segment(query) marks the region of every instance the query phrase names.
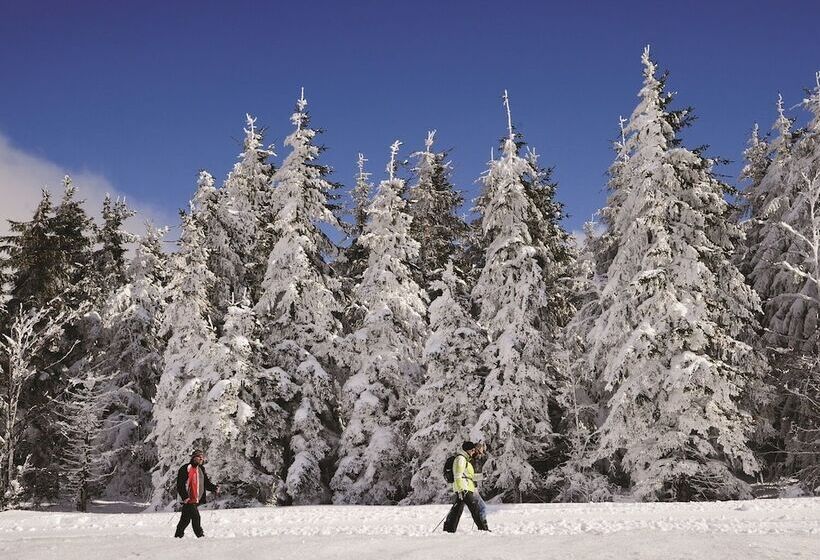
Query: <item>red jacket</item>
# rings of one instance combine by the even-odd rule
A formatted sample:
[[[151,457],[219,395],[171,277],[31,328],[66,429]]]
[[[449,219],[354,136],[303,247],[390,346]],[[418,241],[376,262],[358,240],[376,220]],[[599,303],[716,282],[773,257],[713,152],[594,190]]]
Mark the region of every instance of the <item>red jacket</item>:
[[[193,463],[189,463],[181,467],[178,472],[177,479],[177,490],[179,495],[183,502],[187,503],[190,497],[189,492],[189,467],[198,467]],[[203,465],[198,466],[202,474],[203,487],[200,491],[202,496],[200,500],[191,503],[203,504],[207,502],[207,491],[216,491],[217,487],[209,479]]]

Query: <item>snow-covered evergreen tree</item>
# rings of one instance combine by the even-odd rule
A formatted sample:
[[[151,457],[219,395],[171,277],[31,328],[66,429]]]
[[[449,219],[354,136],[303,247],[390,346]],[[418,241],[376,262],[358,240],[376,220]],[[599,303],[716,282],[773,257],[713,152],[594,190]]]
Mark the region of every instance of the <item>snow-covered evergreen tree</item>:
[[[156,451],[153,444],[145,440],[153,428],[152,407],[158,381],[163,369],[164,343],[159,333],[165,309],[165,289],[168,279],[168,266],[161,245],[165,230],[159,230],[147,225],[145,235],[138,241],[134,254],[126,269],[127,283],[111,295],[102,311],[102,321],[104,330],[101,355],[97,362],[101,372],[110,378],[109,384],[115,395],[104,411],[104,427],[100,444],[101,451],[109,455],[110,474],[107,478],[107,494],[113,497],[124,496],[147,498],[150,490],[150,470],[156,463]]]
[[[277,210],[272,230],[276,241],[268,260],[267,270],[256,309],[262,325],[264,342],[267,349],[266,366],[284,369],[293,381],[295,393],[289,407],[292,414],[290,448],[294,461],[287,466],[285,491],[294,503],[328,502],[331,494],[327,485],[331,463],[325,460],[338,438],[333,372],[335,368],[334,343],[341,330],[340,316],[343,312],[338,300],[339,284],[333,277],[327,259],[336,255],[338,251],[324,227],[341,228],[330,202],[335,186],[326,179],[331,169],[317,162],[321,149],[314,143],[317,131],[310,126],[306,100],[303,91],[291,120],[296,129],[284,142],[293,149],[274,176],[274,205]]]
[[[748,192],[754,192],[760,184],[766,174],[771,163],[769,142],[766,138],[760,136],[759,126],[756,122],[752,130],[744,155],[745,164],[741,172],[740,178],[750,182],[750,187],[745,190]],[[754,209],[750,207],[756,202],[753,195],[744,201],[748,206],[750,211],[754,213]]]
[[[345,425],[340,444],[338,466],[331,483],[335,503],[356,504],[393,504],[405,496],[411,475],[407,468],[406,442],[410,431],[410,400],[421,381],[420,359],[426,334],[426,294],[413,279],[409,266],[418,256],[419,244],[410,235],[411,218],[406,209],[407,203],[401,198],[405,183],[396,176],[396,157],[400,144],[397,140],[392,146],[387,180],[381,181],[376,195],[367,211],[368,221],[360,241],[368,252],[368,265],[354,293],[366,310],[361,327],[350,336],[352,351],[351,375],[344,385],[342,394]]]
[[[742,238],[738,227],[728,219],[730,210],[723,196],[727,188],[714,177],[710,160],[681,146],[675,132],[680,120],[665,108],[672,97],[665,93],[647,49],[643,54],[644,82],[639,102],[626,127],[627,156],[619,177],[628,190],[614,221],[607,225],[617,231],[618,245],[600,297],[601,312],[587,337],[589,377],[605,389],[604,414],[588,462],[602,464],[615,476],[625,477],[635,496],[644,499],[713,499],[748,495],[746,487],[735,475],[737,471],[753,474],[759,467],[746,442],[752,425],[750,415],[737,405],[750,381],[766,369],[762,360],[745,341],[754,327],[760,302],[730,260],[734,247]]]
[[[794,452],[805,445],[801,425],[810,419],[804,401],[793,391],[812,377],[813,360],[806,360],[806,354],[815,354],[816,312],[812,299],[813,287],[804,275],[812,268],[807,263],[806,244],[811,228],[807,198],[813,175],[820,166],[818,115],[820,111],[820,84],[803,103],[813,116],[805,130],[792,130],[794,119],[785,115],[782,96],[778,98],[773,140],[769,144],[752,138],[743,175],[749,182],[743,193],[746,240],[739,262],[749,282],[761,296],[765,313],[763,321],[764,335],[761,342],[772,366],[773,393],[758,421],[761,442],[768,452],[768,476],[774,477],[792,473],[803,465],[808,455]]]
[[[0,398],[0,410],[2,414],[0,421],[0,494],[0,502],[6,504],[14,502],[24,494],[23,477],[31,467],[31,442],[26,446],[20,446],[26,424],[32,421],[27,399],[22,399],[31,389],[42,370],[37,365],[44,349],[55,344],[62,337],[64,324],[71,318],[64,307],[58,311],[52,303],[40,307],[19,308],[11,318],[8,330],[0,338],[0,354],[3,360],[0,383],[3,388]]]
[[[327,259],[336,255],[338,250],[322,226],[340,229],[341,225],[332,210],[329,198],[336,186],[326,179],[331,169],[317,162],[321,147],[315,145],[316,130],[310,128],[306,100],[302,96],[291,119],[296,129],[284,142],[293,149],[274,176],[274,205],[277,209],[272,227],[276,243],[267,260],[267,270],[256,309],[264,328],[270,346],[281,340],[289,339],[303,345],[322,359],[328,359],[332,351],[332,344],[339,331],[338,315],[342,312],[336,298],[338,283],[332,278]]]
[[[364,231],[367,215],[366,210],[371,201],[373,186],[370,180],[371,173],[365,171],[365,164],[368,160],[359,152],[357,163],[358,170],[353,191],[351,196],[353,203],[352,211],[354,222],[349,228],[348,235],[351,243],[344,250],[341,256],[334,262],[333,266],[342,285],[342,292],[345,298],[343,327],[347,333],[353,330],[360,324],[364,311],[360,303],[353,296],[354,287],[360,282],[363,273],[367,266],[368,257],[367,250],[360,242],[360,238]]]
[[[224,269],[218,276],[223,275],[230,283],[232,292],[246,288],[250,290],[252,298],[257,298],[265,274],[268,257],[275,241],[271,227],[277,210],[273,201],[271,180],[274,170],[268,159],[274,154],[272,146],[264,146],[263,132],[256,127],[256,118],[246,114],[246,126],[242,152],[219,192],[218,219],[230,239],[224,250],[225,256],[223,261]]]
[[[209,412],[210,418],[202,433],[210,455],[209,467],[212,479],[226,482],[231,489],[237,503],[259,502],[266,503],[273,501],[283,461],[284,421],[274,425],[257,424],[266,411],[274,413],[276,418],[284,419],[284,411],[275,403],[265,402],[274,395],[267,394],[269,374],[261,370],[257,364],[259,343],[256,338],[258,330],[255,316],[245,295],[241,300],[230,305],[227,311],[222,335],[212,351],[210,370],[202,374],[202,407]],[[263,468],[257,467],[256,458],[264,458]],[[272,438],[278,445],[265,447]]]
[[[238,503],[282,501],[281,490],[284,473],[288,427],[285,406],[294,393],[288,372],[276,367],[264,368],[258,365],[259,355],[255,322],[246,299],[237,305],[229,301],[223,313],[222,335],[218,338],[211,323],[213,284],[217,279],[209,268],[210,252],[203,224],[226,224],[206,214],[224,202],[207,174],[202,173],[190,215],[183,215],[180,251],[176,254],[168,292],[169,303],[165,312],[161,334],[167,339],[163,370],[157,389],[154,410],[155,426],[150,439],[157,448],[158,463],[154,471],[152,504],[158,509],[173,502],[175,470],[189,459],[191,450],[197,447],[223,454],[213,469],[214,479],[232,483]],[[270,152],[261,148],[261,137],[252,127],[245,153],[226,182],[237,181],[237,187],[254,194],[251,200],[262,201],[257,208],[269,208],[266,158]],[[265,235],[257,230],[257,240]]]
[[[65,295],[67,288],[65,280],[66,269],[71,270],[71,264],[64,261],[61,253],[62,239],[56,231],[55,207],[48,192],[43,190],[41,199],[30,221],[10,221],[10,234],[2,238],[2,244],[5,291],[7,295],[6,308],[7,323],[2,336],[15,336],[13,331],[27,311],[48,309],[49,313],[59,313],[67,310],[64,300],[59,298]],[[7,440],[7,445],[12,445],[12,463],[23,457],[27,465],[41,467],[49,463],[41,448],[34,446],[41,437],[40,445],[48,446],[55,443],[58,434],[48,428],[54,423],[41,413],[28,415],[28,410],[49,410],[46,395],[55,395],[59,390],[59,378],[50,371],[41,371],[39,376],[32,373],[60,358],[57,351],[64,345],[65,333],[60,329],[61,340],[51,340],[26,356],[32,374],[27,379],[28,388],[15,399],[14,412],[26,416],[31,429],[22,434],[14,433],[14,441]],[[39,476],[27,478],[29,485],[25,488],[19,485],[20,478],[14,473],[15,481],[14,495],[19,496],[24,493],[56,496],[57,487],[53,484],[41,485]],[[6,481],[16,470],[21,465],[9,464]],[[6,375],[13,376],[13,369],[4,367]],[[6,385],[5,390],[11,390],[11,385]],[[52,453],[50,448],[45,453]]]
[[[354,225],[353,223],[353,237],[357,238],[363,234],[367,220],[367,208],[369,205],[372,197],[373,185],[370,179],[371,173],[367,172],[365,165],[367,161],[363,153],[359,153],[357,159],[357,174],[354,188],[352,192]]]
[[[152,503],[155,507],[166,506],[174,500],[176,470],[188,460],[194,447],[204,447],[204,429],[209,422],[209,411],[203,407],[201,376],[210,368],[210,355],[216,338],[208,321],[209,309],[208,292],[215,278],[207,266],[208,254],[202,229],[197,220],[195,206],[190,214],[183,214],[179,252],[175,255],[168,291],[169,303],[164,316],[160,335],[168,338],[163,360],[164,368],[158,384],[154,410],[154,430],[150,437],[157,449],[158,461],[153,473],[153,492]]]
[[[780,443],[787,452],[784,465],[787,472],[819,464],[817,458],[805,453],[806,443],[815,437],[817,416],[810,403],[812,397],[807,389],[799,389],[795,394],[795,388],[806,387],[817,374],[818,332],[820,307],[818,303],[818,236],[820,232],[820,212],[818,198],[820,175],[820,73],[817,74],[817,86],[803,103],[812,116],[805,130],[793,141],[782,177],[782,209],[776,217],[768,217],[769,226],[783,232],[779,246],[785,250],[778,255],[772,252],[768,256],[778,259],[771,263],[772,292],[765,304],[767,333],[766,340],[772,352],[772,361],[778,374],[779,399],[775,402],[774,423],[779,429]]]
[[[557,335],[566,313],[552,306],[566,289],[560,283],[568,274],[567,249],[560,245],[569,241],[557,222],[561,215],[552,197],[555,188],[542,183],[544,175],[534,164],[534,157],[521,157],[509,114],[509,103],[505,91],[505,104],[508,114],[508,136],[503,140],[501,156],[490,163],[489,171],[482,177],[482,232],[488,247],[485,263],[472,294],[473,299],[479,310],[479,323],[486,329],[490,342],[481,355],[488,372],[480,398],[482,411],[472,433],[482,434],[491,452],[482,486],[491,494],[500,494],[515,501],[536,496],[543,486],[543,480],[535,465],[547,459],[552,445],[551,415],[557,413],[550,401],[554,399],[559,380],[555,356]],[[551,232],[558,237],[548,237],[546,232]]]
[[[134,236],[127,232],[124,228],[124,222],[135,214],[126,204],[124,200],[112,200],[109,194],[105,196],[101,214],[102,224],[96,228],[95,242],[96,246],[92,255],[92,271],[94,278],[94,285],[91,295],[97,305],[101,306],[108,297],[126,283],[126,268],[125,257],[127,250],[126,246],[135,240]]]
[[[742,194],[743,209],[746,220],[743,224],[745,237],[737,263],[765,304],[775,294],[785,291],[793,291],[794,287],[776,264],[787,249],[788,242],[778,224],[790,205],[790,200],[793,195],[786,186],[788,169],[795,137],[792,131],[793,120],[785,115],[782,97],[778,96],[777,106],[778,116],[774,124],[775,138],[766,144],[753,136],[746,153],[747,163],[742,176],[750,181]],[[781,285],[784,280],[787,284]]]
[[[234,233],[226,222],[226,217],[232,216],[229,206],[231,202],[224,189],[218,191],[214,185],[214,177],[207,171],[203,170],[198,174],[197,187],[193,200],[194,205],[197,209],[195,216],[202,229],[208,252],[208,268],[214,275],[214,280],[209,291],[210,320],[218,332],[221,328],[224,316],[236,290],[242,289],[245,273],[242,257],[234,248]],[[243,232],[234,232],[246,244],[252,242],[253,238],[246,239]],[[251,214],[250,218],[251,224],[255,223],[255,219]],[[247,252],[244,258],[251,258]],[[255,230],[251,230],[251,235],[255,234]]]
[[[429,306],[430,330],[424,349],[423,362],[426,367],[425,379],[414,400],[417,410],[413,424],[413,433],[408,442],[412,471],[410,503],[439,503],[450,501],[452,489],[442,481],[442,467],[447,457],[455,452],[463,441],[473,438],[471,431],[478,418],[479,410],[475,398],[481,394],[484,373],[481,352],[487,344],[487,337],[469,313],[470,304],[467,287],[450,261],[430,288],[440,294]]]
[[[607,236],[597,231],[599,225],[592,220],[584,224],[584,241],[578,256],[572,290],[577,311],[562,333],[560,357],[564,374],[564,381],[559,389],[557,399],[565,415],[560,430],[566,450],[567,461],[548,475],[548,484],[557,490],[556,501],[576,502],[607,501],[611,499],[612,489],[606,478],[592,468],[587,461],[587,452],[596,431],[599,412],[599,402],[603,396],[602,388],[589,375],[586,359],[588,348],[588,336],[601,312],[600,299],[606,276],[596,272],[610,257],[615,235]]]
[[[92,496],[100,492],[99,486],[107,474],[111,454],[100,446],[100,440],[104,435],[104,425],[102,415],[112,397],[109,380],[84,372],[80,378],[70,380],[57,405],[58,428],[65,439],[61,456],[61,494],[74,502],[77,511],[86,512]]]
[[[191,215],[184,215],[180,249],[177,253],[169,288],[170,302],[164,316],[163,333],[168,339],[164,357],[164,369],[158,385],[154,412],[155,426],[151,438],[157,448],[158,462],[153,474],[153,506],[160,509],[174,501],[176,470],[190,458],[190,453],[195,447],[214,452],[216,462],[212,474],[214,480],[232,483],[238,503],[270,503],[275,500],[284,467],[284,448],[287,430],[285,412],[278,401],[285,400],[292,394],[285,372],[277,369],[263,370],[255,366],[253,350],[258,344],[255,337],[255,322],[247,301],[229,306],[222,335],[218,341],[208,320],[208,291],[215,276],[207,269],[208,253],[196,209],[194,205]]]
[[[55,211],[53,221],[54,242],[58,260],[50,264],[58,270],[63,288],[61,297],[73,310],[89,300],[92,290],[92,250],[94,230],[93,222],[83,207],[83,201],[76,198],[77,190],[70,177],[66,176],[63,182],[63,196]]]
[[[769,264],[774,270],[772,288],[776,290],[767,304],[769,341],[779,346],[791,348],[800,352],[813,351],[815,343],[812,339],[818,326],[816,308],[806,307],[806,299],[801,297],[778,297],[785,293],[797,294],[802,293],[810,299],[816,296],[816,286],[811,282],[812,263],[806,260],[812,253],[814,208],[812,197],[816,195],[815,181],[820,173],[820,73],[818,73],[818,84],[804,105],[811,113],[812,117],[807,127],[791,147],[781,188],[784,192],[783,209],[778,221],[771,225],[780,231],[785,240],[785,250]],[[790,235],[783,235],[784,227]]]
[[[779,363],[783,365],[781,384],[786,394],[780,410],[784,448],[787,454],[786,466],[789,471],[797,471],[806,488],[814,492],[820,482],[820,358],[820,248],[820,162],[817,156],[812,165],[799,171],[803,176],[805,185],[781,225],[794,244],[790,255],[796,264],[783,260],[780,265],[799,280],[801,288],[797,292],[780,294],[785,301],[778,315],[773,317],[773,328],[777,329],[788,346]],[[811,137],[807,133],[805,142]],[[815,135],[815,149],[818,144]]]
[[[427,136],[424,150],[413,154],[417,161],[414,171],[415,180],[408,190],[409,205],[408,210],[413,219],[411,225],[411,236],[420,243],[419,259],[417,265],[422,287],[427,289],[435,276],[435,272],[443,269],[449,260],[454,257],[466,232],[466,225],[463,219],[456,214],[463,202],[463,197],[455,189],[450,180],[451,164],[446,159],[446,152],[432,152],[436,131],[430,131]]]

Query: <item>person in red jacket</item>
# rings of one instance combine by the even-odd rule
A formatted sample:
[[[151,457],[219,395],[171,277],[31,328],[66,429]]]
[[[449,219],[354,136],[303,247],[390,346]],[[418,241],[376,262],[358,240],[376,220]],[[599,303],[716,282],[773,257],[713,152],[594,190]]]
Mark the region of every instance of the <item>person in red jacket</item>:
[[[205,536],[201,526],[201,521],[198,506],[207,502],[207,490],[219,494],[219,487],[210,482],[204,467],[205,457],[203,451],[197,450],[192,453],[190,462],[179,469],[177,477],[177,491],[183,503],[181,518],[176,529],[175,538],[182,538],[188,525],[192,524],[195,535],[199,538]]]

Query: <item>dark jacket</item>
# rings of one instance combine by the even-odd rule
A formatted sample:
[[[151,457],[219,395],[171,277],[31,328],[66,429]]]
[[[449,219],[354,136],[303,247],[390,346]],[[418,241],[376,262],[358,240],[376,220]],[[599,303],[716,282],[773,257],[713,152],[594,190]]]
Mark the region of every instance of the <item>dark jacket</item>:
[[[194,464],[192,462],[184,465],[179,469],[177,477],[177,491],[183,502],[185,502],[189,497],[187,485],[188,481],[188,467]],[[203,504],[207,502],[207,491],[216,491],[217,487],[208,478],[204,465],[198,465],[202,472],[202,478],[204,482],[204,486],[202,498],[198,503]]]

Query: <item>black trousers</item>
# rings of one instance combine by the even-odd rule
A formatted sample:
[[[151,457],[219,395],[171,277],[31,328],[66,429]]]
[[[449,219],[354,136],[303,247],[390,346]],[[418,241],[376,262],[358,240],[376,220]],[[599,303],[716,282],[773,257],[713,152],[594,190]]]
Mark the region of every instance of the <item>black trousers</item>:
[[[465,504],[466,504],[471,514],[473,520],[477,528],[484,531],[488,530],[486,519],[482,517],[478,501],[473,492],[465,492],[462,499],[456,493],[455,501],[448,514],[444,524],[444,531],[452,533],[456,532]]]
[[[184,535],[185,530],[190,523],[196,536],[199,537],[205,536],[201,526],[201,521],[200,514],[198,510],[198,504],[183,504],[181,518],[176,528],[175,537],[182,538]]]

